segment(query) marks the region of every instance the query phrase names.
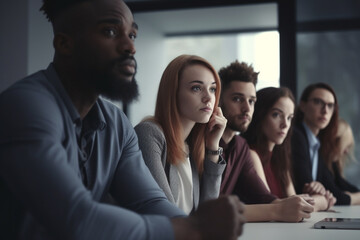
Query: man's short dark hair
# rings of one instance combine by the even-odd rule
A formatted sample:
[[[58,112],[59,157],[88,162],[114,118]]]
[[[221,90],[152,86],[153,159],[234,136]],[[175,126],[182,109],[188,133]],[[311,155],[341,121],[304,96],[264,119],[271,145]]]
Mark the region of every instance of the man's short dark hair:
[[[222,90],[225,90],[232,81],[252,82],[255,87],[257,83],[257,79],[259,72],[254,72],[252,65],[248,65],[247,63],[243,62],[240,63],[236,60],[237,61],[233,62],[228,66],[221,68],[218,73],[220,77],[222,84]]]
[[[40,7],[40,11],[43,11],[48,20],[53,23],[55,18],[61,13],[63,12],[72,6],[73,6],[80,3],[89,1],[91,0],[43,0],[43,4],[41,8]]]

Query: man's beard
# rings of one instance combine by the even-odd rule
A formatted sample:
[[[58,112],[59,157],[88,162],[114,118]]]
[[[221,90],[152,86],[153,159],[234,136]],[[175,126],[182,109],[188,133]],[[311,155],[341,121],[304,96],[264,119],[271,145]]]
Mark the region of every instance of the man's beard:
[[[123,57],[112,62],[108,70],[101,77],[97,77],[93,79],[97,92],[101,95],[111,100],[116,101],[121,101],[125,103],[129,103],[132,101],[137,99],[139,95],[138,85],[135,78],[136,70],[136,63],[135,66],[135,72],[131,80],[129,81],[120,77],[116,76],[115,73],[112,73],[112,70],[116,68],[115,66],[117,63],[130,58],[135,61],[135,59],[131,56],[123,56]]]
[[[245,122],[241,124],[234,124],[230,121],[228,121],[227,126],[229,128],[234,131],[236,131],[242,133],[246,132],[246,131],[248,127],[248,123],[247,126]]]
[[[104,79],[105,84],[104,82],[101,87],[102,88],[98,88],[99,93],[103,96],[111,100],[116,101],[121,101],[125,103],[129,103],[138,98],[139,94],[137,82],[136,81],[134,76],[133,78],[130,82],[120,81],[117,79],[110,78]]]
[[[236,121],[239,115],[232,115],[228,114],[228,111],[225,105],[223,104],[221,105],[223,113],[223,114],[227,120],[227,125],[226,127],[232,130],[237,132],[244,133],[247,129],[249,125],[250,121],[251,123],[251,119],[249,116],[249,122],[247,125],[245,121],[244,122],[240,124],[236,124]]]

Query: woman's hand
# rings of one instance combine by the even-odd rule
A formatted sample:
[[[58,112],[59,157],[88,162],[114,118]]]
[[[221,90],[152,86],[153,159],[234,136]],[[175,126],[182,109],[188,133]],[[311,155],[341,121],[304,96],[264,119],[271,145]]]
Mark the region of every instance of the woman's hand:
[[[304,184],[303,193],[307,193],[311,195],[317,194],[324,195],[326,194],[326,190],[324,186],[319,182],[317,181],[313,181],[313,182]]]
[[[221,138],[226,127],[227,121],[227,120],[223,115],[222,111],[220,107],[215,107],[212,115],[208,123],[205,136],[206,137],[205,142],[206,147],[208,150],[217,151],[219,148],[219,142]],[[218,156],[213,159],[217,162],[218,160]]]

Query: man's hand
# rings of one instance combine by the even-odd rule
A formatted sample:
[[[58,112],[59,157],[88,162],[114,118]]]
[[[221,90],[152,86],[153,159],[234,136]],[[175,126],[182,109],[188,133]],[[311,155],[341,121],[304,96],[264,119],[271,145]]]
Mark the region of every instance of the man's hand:
[[[244,210],[244,205],[240,201],[237,196],[221,196],[217,199],[203,202],[195,212],[187,218],[179,219],[173,219],[173,223],[175,232],[175,239],[213,239],[236,240],[242,233],[243,229],[243,225],[246,221],[243,214]]]

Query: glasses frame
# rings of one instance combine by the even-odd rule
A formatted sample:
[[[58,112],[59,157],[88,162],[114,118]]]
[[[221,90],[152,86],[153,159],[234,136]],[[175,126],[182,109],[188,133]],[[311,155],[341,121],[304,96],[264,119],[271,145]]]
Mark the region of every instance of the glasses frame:
[[[324,110],[325,106],[329,109],[328,110],[333,112],[335,109],[336,103],[329,102],[325,102],[325,101],[319,98],[315,97],[310,99],[307,101],[311,101],[314,105],[314,106],[321,107],[322,110],[323,108]]]

